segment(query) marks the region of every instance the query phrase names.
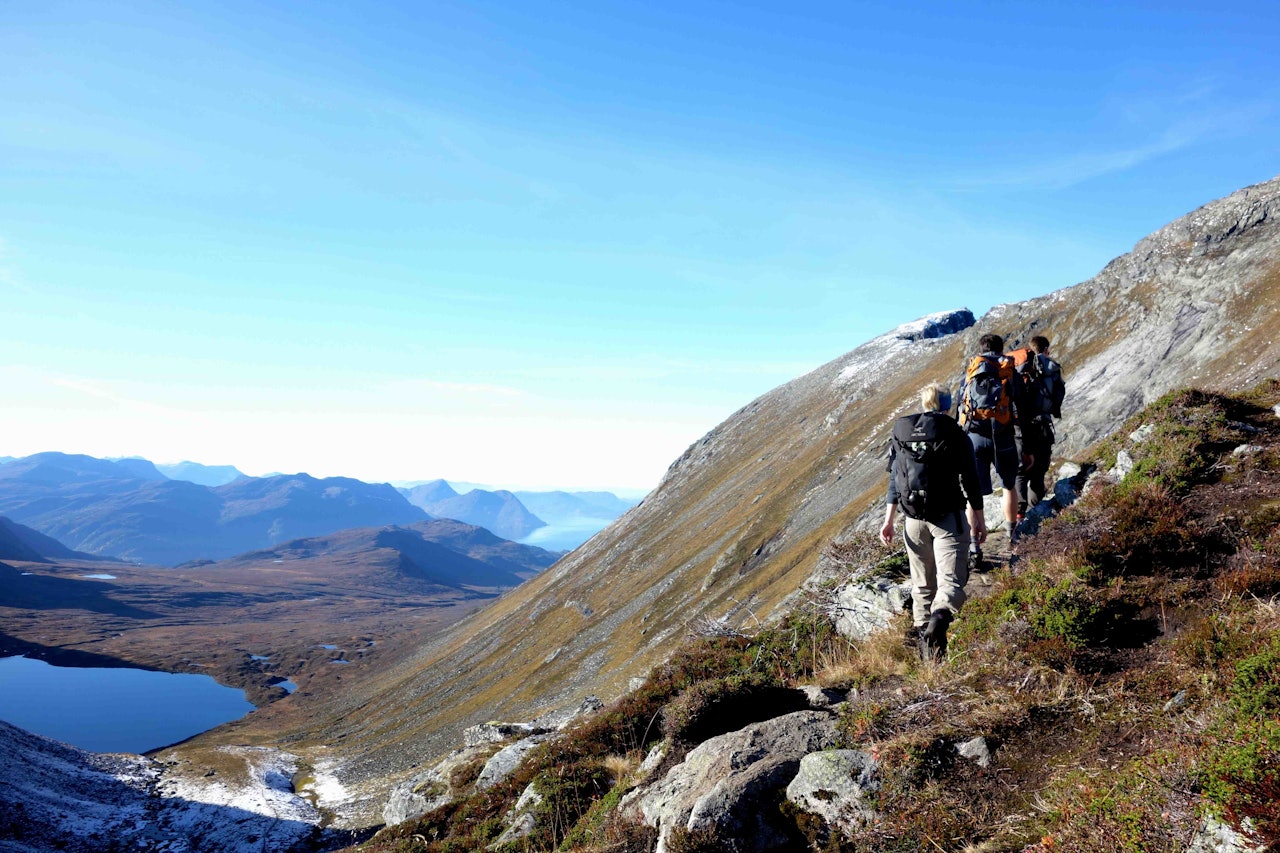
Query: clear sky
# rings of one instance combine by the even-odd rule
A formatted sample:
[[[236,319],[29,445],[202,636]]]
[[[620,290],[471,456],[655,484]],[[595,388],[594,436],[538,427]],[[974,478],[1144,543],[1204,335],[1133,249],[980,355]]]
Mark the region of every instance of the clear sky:
[[[934,311],[1030,298],[1087,278],[1150,231],[1208,201],[1280,173],[1280,4],[1176,2],[538,2],[5,2],[0,5],[0,457],[49,450],[235,465],[250,474],[303,471],[373,480],[457,479],[528,488],[651,487],[685,447],[749,400],[900,323]]]

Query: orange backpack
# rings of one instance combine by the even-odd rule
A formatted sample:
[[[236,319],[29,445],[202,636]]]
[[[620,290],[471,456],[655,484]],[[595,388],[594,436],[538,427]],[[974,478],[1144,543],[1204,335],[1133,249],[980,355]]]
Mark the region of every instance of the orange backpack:
[[[1014,375],[1014,361],[1006,356],[977,355],[973,358],[966,369],[959,413],[959,423],[968,430],[973,430],[978,423],[992,423],[1006,427],[1013,423],[1012,383]]]

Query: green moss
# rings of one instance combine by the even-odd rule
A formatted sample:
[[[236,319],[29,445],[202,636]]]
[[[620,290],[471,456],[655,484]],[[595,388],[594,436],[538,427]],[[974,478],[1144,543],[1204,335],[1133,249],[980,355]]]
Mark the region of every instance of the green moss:
[[[1235,668],[1236,675],[1230,689],[1231,698],[1238,710],[1246,716],[1258,718],[1280,711],[1280,639],[1276,639],[1258,653],[1251,655],[1236,663]]]
[[[1096,636],[1100,610],[1071,578],[1066,578],[1044,592],[1043,597],[1029,608],[1029,620],[1035,635],[1041,639],[1059,638],[1073,649],[1082,649]]]

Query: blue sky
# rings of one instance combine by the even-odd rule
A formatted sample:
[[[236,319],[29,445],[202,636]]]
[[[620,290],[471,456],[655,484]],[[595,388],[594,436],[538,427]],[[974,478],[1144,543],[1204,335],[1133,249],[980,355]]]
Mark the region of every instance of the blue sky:
[[[911,318],[964,304],[976,312],[1083,281],[1150,231],[1208,201],[1280,173],[1280,15],[1275,4],[1107,3],[248,3],[8,2],[0,10],[0,287],[6,331],[0,346],[6,413],[0,456],[51,450],[236,465],[247,472],[294,471],[382,480],[448,478],[522,487],[650,488],[686,446],[752,398]]]

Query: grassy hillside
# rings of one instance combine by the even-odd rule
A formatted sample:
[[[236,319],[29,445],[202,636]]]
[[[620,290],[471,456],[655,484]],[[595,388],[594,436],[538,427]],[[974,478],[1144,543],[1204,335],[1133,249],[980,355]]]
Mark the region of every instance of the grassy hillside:
[[[787,805],[780,805],[800,850],[870,851],[1184,851],[1206,812],[1239,827],[1248,821],[1261,841],[1280,843],[1280,588],[1280,416],[1280,380],[1239,396],[1184,390],[1168,394],[1135,416],[1090,454],[1104,470],[1127,452],[1134,469],[1119,482],[1098,484],[1077,505],[1048,522],[962,611],[944,664],[921,664],[901,640],[907,621],[857,644],[836,636],[817,595],[772,628],[692,641],[651,672],[645,684],[558,740],[538,748],[510,779],[380,835],[361,849],[382,852],[479,850],[494,842],[514,801],[530,782],[543,797],[536,834],[499,850],[639,851],[652,849],[653,831],[626,821],[613,810],[621,795],[642,779],[638,764],[652,745],[665,740],[669,749],[659,774],[699,742],[743,723],[781,713],[778,688],[809,682],[851,691],[840,718],[846,745],[870,751],[882,763],[877,821],[843,836]],[[837,550],[850,572],[884,569],[902,561],[865,538]],[[992,745],[993,763],[985,768],[956,758],[954,744],[981,735]],[[685,853],[722,849],[714,839],[679,836],[674,848]],[[459,770],[461,785],[480,767]]]

